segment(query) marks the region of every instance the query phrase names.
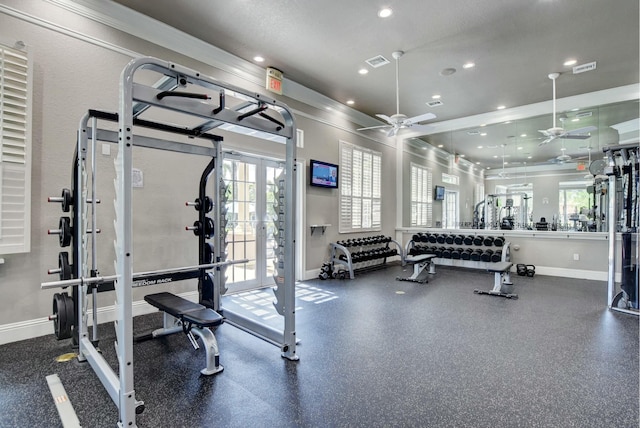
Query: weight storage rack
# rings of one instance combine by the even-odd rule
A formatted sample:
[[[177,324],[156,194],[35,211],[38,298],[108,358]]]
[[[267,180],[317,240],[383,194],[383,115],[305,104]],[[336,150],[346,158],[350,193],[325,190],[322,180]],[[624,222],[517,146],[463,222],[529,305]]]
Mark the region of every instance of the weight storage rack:
[[[376,269],[385,266],[388,258],[398,256],[404,262],[404,253],[401,244],[390,237],[382,235],[353,239],[349,239],[330,244],[330,262],[335,277],[345,277],[341,272],[341,267],[348,273],[350,279],[354,279],[355,273]],[[394,247],[390,246],[392,243]]]

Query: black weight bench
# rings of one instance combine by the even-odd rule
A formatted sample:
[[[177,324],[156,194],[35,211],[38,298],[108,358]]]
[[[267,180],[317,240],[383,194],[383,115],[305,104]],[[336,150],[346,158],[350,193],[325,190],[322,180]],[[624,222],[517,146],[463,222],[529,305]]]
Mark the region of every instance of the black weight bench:
[[[511,262],[497,262],[491,264],[487,269],[488,272],[494,273],[494,286],[492,290],[474,290],[474,293],[479,294],[485,294],[513,299],[517,299],[518,295],[513,293],[513,284],[510,278],[510,270],[513,265]]]
[[[212,309],[167,292],[162,292],[144,296],[146,302],[164,312],[164,327],[152,332],[150,337],[154,338],[182,331],[186,334],[195,349],[199,349],[199,345],[193,335],[199,336],[205,345],[207,366],[200,372],[205,375],[212,375],[220,372],[224,369],[219,363],[219,353],[216,339],[210,327],[216,327],[222,324],[224,320],[222,316]]]
[[[414,270],[413,274],[409,277],[405,278],[401,277],[397,277],[396,280],[402,281],[406,281],[422,283],[427,283],[428,281],[426,278],[422,279],[418,279],[419,275],[421,274],[424,269],[429,268],[428,274],[435,274],[435,265],[433,259],[437,256],[434,254],[421,254],[419,255],[407,256],[404,261],[404,262],[409,264],[413,264]]]

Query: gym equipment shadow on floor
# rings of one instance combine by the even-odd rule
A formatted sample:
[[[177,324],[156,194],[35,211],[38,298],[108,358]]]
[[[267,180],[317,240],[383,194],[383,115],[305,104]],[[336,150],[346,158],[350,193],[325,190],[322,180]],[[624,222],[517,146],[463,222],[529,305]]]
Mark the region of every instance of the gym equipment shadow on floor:
[[[426,285],[396,281],[394,277],[409,275],[411,267],[391,266],[387,269],[356,276],[355,280],[308,280],[297,287],[297,329],[299,362],[282,359],[277,348],[227,324],[215,331],[225,371],[215,376],[203,376],[204,350],[195,351],[184,335],[178,334],[135,344],[134,359],[136,398],[145,402],[146,410],[136,418],[140,427],[570,427],[639,427],[639,318],[606,310],[606,282],[539,276],[533,278],[512,276],[519,300],[498,299],[474,294],[474,288],[490,288],[494,277],[489,272],[441,267]],[[58,363],[55,358],[70,351],[69,341],[56,342],[53,335],[0,346],[0,427],[53,427],[62,426],[45,377],[57,372],[83,427],[112,427],[117,425],[118,411],[88,364],[74,360]],[[225,306],[238,304],[267,322],[275,320],[270,289],[226,297]],[[112,324],[100,325],[101,348],[106,360],[115,365],[114,336]],[[135,318],[134,334],[143,334],[162,325],[160,313]]]

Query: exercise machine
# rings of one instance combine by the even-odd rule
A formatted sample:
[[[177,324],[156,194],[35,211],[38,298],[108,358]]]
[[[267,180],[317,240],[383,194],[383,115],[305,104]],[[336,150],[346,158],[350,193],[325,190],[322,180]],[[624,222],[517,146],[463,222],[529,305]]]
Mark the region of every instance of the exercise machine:
[[[177,320],[190,333],[219,324],[214,313],[223,314],[226,324],[233,325],[278,346],[284,359],[297,360],[295,322],[294,240],[295,218],[287,213],[295,213],[295,166],[296,130],[293,116],[287,106],[273,99],[229,85],[177,64],[143,56],[131,61],[121,73],[119,111],[112,118],[118,122],[118,131],[97,128],[97,116],[109,121],[109,115],[89,114],[81,122],[78,138],[78,162],[74,165],[75,183],[73,203],[78,206],[74,231],[77,249],[73,263],[74,278],[41,284],[42,288],[73,287],[78,295],[76,309],[79,359],[88,361],[119,410],[119,427],[136,427],[136,415],[144,409],[144,403],[136,397],[134,385],[132,287],[170,281],[172,275],[195,275],[199,280],[199,304],[202,308],[186,305],[182,300],[150,298],[153,304]],[[208,131],[223,126],[230,132],[250,133],[259,138],[266,138],[286,144],[285,168],[278,184],[282,198],[277,221],[278,239],[276,281],[274,306],[284,319],[284,327],[281,332],[221,306],[220,296],[223,291],[224,267],[237,261],[223,260],[223,208],[219,198],[222,192],[220,168],[213,168],[213,222],[204,221],[192,227],[204,233],[213,226],[213,263],[139,273],[133,273],[133,246],[132,189],[133,179],[132,154],[134,146],[209,156],[217,162],[221,159],[221,140],[209,138],[212,147],[184,143],[139,135],[133,131],[142,128],[196,138],[211,135]],[[96,227],[88,228],[86,212],[90,198],[95,203],[96,197],[87,198],[85,158],[89,137],[94,153],[97,140],[113,142],[119,146],[116,159],[115,238],[115,276],[93,275],[86,258],[89,231],[96,232]],[[119,363],[116,370],[110,367],[90,339],[87,328],[88,293],[105,284],[112,285],[116,298],[116,350]],[[140,118],[141,113],[155,108],[179,114],[177,121],[187,118],[185,126],[153,122]],[[213,341],[208,342],[207,370],[217,371]],[[152,85],[138,83],[137,74],[144,71],[146,77],[154,72],[160,78]],[[205,256],[207,246],[200,246],[200,257]],[[238,102],[227,108],[227,98]],[[201,194],[198,199],[205,205],[205,200]]]
[[[639,143],[610,146],[602,149],[609,163],[603,172],[608,176],[609,250],[608,283],[608,307],[613,310],[636,315],[640,315],[639,300],[639,249],[638,228],[640,224],[638,201],[640,186],[640,170],[639,166],[640,150]]]

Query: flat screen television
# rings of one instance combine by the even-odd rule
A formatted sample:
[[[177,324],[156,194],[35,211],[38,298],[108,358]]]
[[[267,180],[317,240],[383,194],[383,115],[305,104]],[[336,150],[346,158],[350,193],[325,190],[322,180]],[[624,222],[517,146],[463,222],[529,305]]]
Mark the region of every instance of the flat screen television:
[[[445,187],[436,185],[435,187],[434,196],[434,200],[444,200],[445,198]]]
[[[338,165],[316,160],[310,160],[310,185],[313,186],[329,188],[338,188]]]

